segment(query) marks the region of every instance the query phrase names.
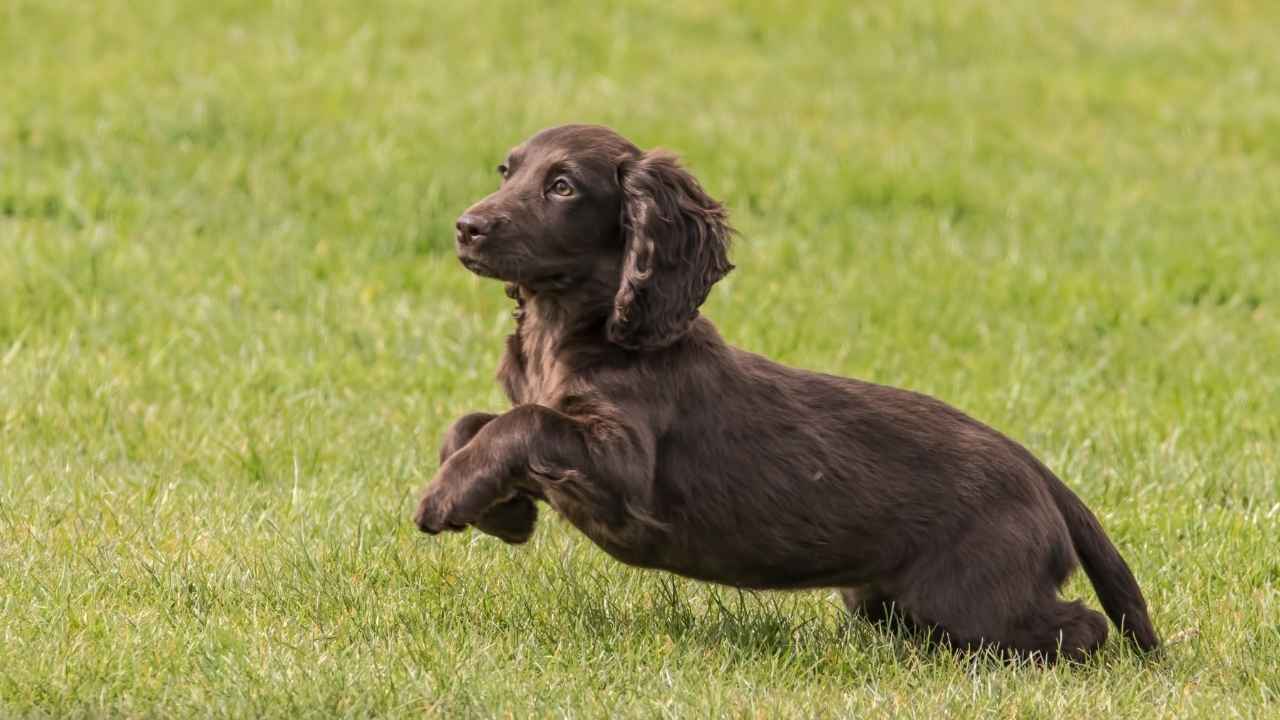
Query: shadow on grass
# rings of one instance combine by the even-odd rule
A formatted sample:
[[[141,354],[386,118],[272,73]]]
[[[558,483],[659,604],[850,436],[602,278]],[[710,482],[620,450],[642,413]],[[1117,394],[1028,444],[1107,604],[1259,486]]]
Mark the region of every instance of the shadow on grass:
[[[967,650],[954,648],[938,631],[916,626],[896,613],[880,621],[849,615],[833,591],[821,590],[802,593],[746,591],[716,587],[692,589],[687,581],[665,575],[650,589],[647,605],[619,613],[602,604],[577,595],[576,613],[598,614],[602,626],[614,627],[614,632],[652,633],[668,636],[675,646],[695,646],[718,657],[725,668],[763,664],[785,665],[807,676],[835,676],[845,681],[879,679],[887,667],[914,672],[927,665],[933,672],[969,674],[1015,670],[1045,670],[1045,664],[1040,660],[1010,657],[990,648]],[[1083,663],[1060,661],[1053,668],[1087,672],[1119,664],[1131,669],[1156,667],[1161,656],[1141,656],[1116,639],[1114,635],[1106,647]],[[814,601],[813,592],[828,596],[827,601]]]
[[[898,625],[880,625],[849,616],[836,598],[816,602],[813,593],[757,592],[714,587],[700,587],[678,578],[663,576],[647,587],[641,602],[619,609],[611,598],[575,596],[572,612],[579,615],[579,623],[621,634],[666,637],[674,648],[697,648],[698,654],[715,656],[721,669],[765,665],[785,667],[798,674],[810,676],[835,676],[845,680],[872,680],[884,665],[911,665],[928,659],[932,651],[927,638],[915,637]]]

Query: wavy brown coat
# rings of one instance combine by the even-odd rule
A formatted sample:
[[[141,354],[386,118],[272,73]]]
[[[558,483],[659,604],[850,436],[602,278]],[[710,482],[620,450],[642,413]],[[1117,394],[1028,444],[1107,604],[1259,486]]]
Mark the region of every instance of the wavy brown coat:
[[[474,527],[515,544],[529,539],[544,500],[605,551],[626,563],[737,587],[758,589],[839,588],[851,611],[879,621],[895,615],[908,626],[937,631],[957,648],[993,647],[1022,656],[1080,658],[1103,644],[1108,628],[1102,616],[1079,603],[1060,600],[1058,588],[1081,561],[1108,615],[1139,648],[1153,650],[1159,643],[1135,578],[1090,511],[1059,479],[1020,444],[934,398],[905,390],[784,366],[727,344],[699,310],[713,284],[730,271],[727,213],[668,152],[641,150],[606,127],[571,125],[545,130],[515,149],[501,166],[502,187],[458,219],[458,257],[473,273],[504,280],[519,309],[498,375],[514,407],[502,414],[474,413],[457,420],[445,435],[439,472],[424,494],[415,521],[427,533]]]

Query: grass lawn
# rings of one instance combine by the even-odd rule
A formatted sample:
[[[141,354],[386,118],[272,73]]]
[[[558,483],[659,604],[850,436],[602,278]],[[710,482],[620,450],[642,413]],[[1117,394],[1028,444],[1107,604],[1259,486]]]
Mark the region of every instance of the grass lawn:
[[[1007,2],[781,3],[257,2],[8,0],[0,9],[0,717],[460,717],[1274,717],[1280,714],[1280,46],[1275,2]],[[619,565],[548,511],[532,543],[517,549],[476,533],[426,538],[408,520],[446,424],[465,411],[506,407],[492,376],[511,320],[501,285],[471,276],[453,259],[451,223],[465,206],[497,186],[495,166],[510,146],[538,129],[569,120],[609,123],[642,145],[677,149],[740,227],[733,272],[704,307],[730,342],[791,364],[927,391],[1025,442],[1090,503],[1137,574],[1169,650],[1163,661],[1141,662],[1115,636],[1090,664],[1040,669],[951,656],[847,620],[832,593],[744,594]],[[1098,606],[1081,574],[1066,589]]]

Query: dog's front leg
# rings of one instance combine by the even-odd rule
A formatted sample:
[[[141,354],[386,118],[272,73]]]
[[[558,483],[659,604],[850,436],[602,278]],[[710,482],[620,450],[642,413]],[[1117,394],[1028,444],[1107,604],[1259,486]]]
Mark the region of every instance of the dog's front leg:
[[[525,492],[549,498],[558,507],[570,503],[580,516],[603,528],[625,525],[629,511],[645,508],[651,485],[652,451],[634,439],[642,434],[615,425],[609,433],[594,432],[582,422],[544,406],[522,405],[485,423],[465,445],[449,456],[424,494],[414,520],[421,530],[432,534],[474,525]],[[581,525],[572,515],[569,520]]]
[[[451,424],[444,434],[439,453],[439,460],[442,465],[454,454],[469,443],[474,436],[487,424],[499,416],[494,413],[474,412],[463,416]]]
[[[534,497],[525,493],[519,493],[509,499],[492,506],[472,524],[477,529],[511,544],[519,544],[527,541],[534,531],[538,516],[538,510]],[[442,441],[439,455],[441,466],[459,450],[466,446],[482,428],[499,416],[491,413],[474,412],[463,416],[454,422],[447,430]]]

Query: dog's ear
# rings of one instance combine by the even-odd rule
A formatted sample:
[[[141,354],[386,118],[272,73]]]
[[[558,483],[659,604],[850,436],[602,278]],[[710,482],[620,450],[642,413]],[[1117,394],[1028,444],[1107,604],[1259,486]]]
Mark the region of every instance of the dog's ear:
[[[706,194],[693,176],[681,167],[674,155],[663,151],[652,151],[619,166],[619,180],[623,195],[621,226],[625,244],[621,273],[621,281],[607,325],[608,340],[629,349],[653,349],[668,346],[685,333],[712,286],[733,268],[726,257],[732,232],[724,207]]]

